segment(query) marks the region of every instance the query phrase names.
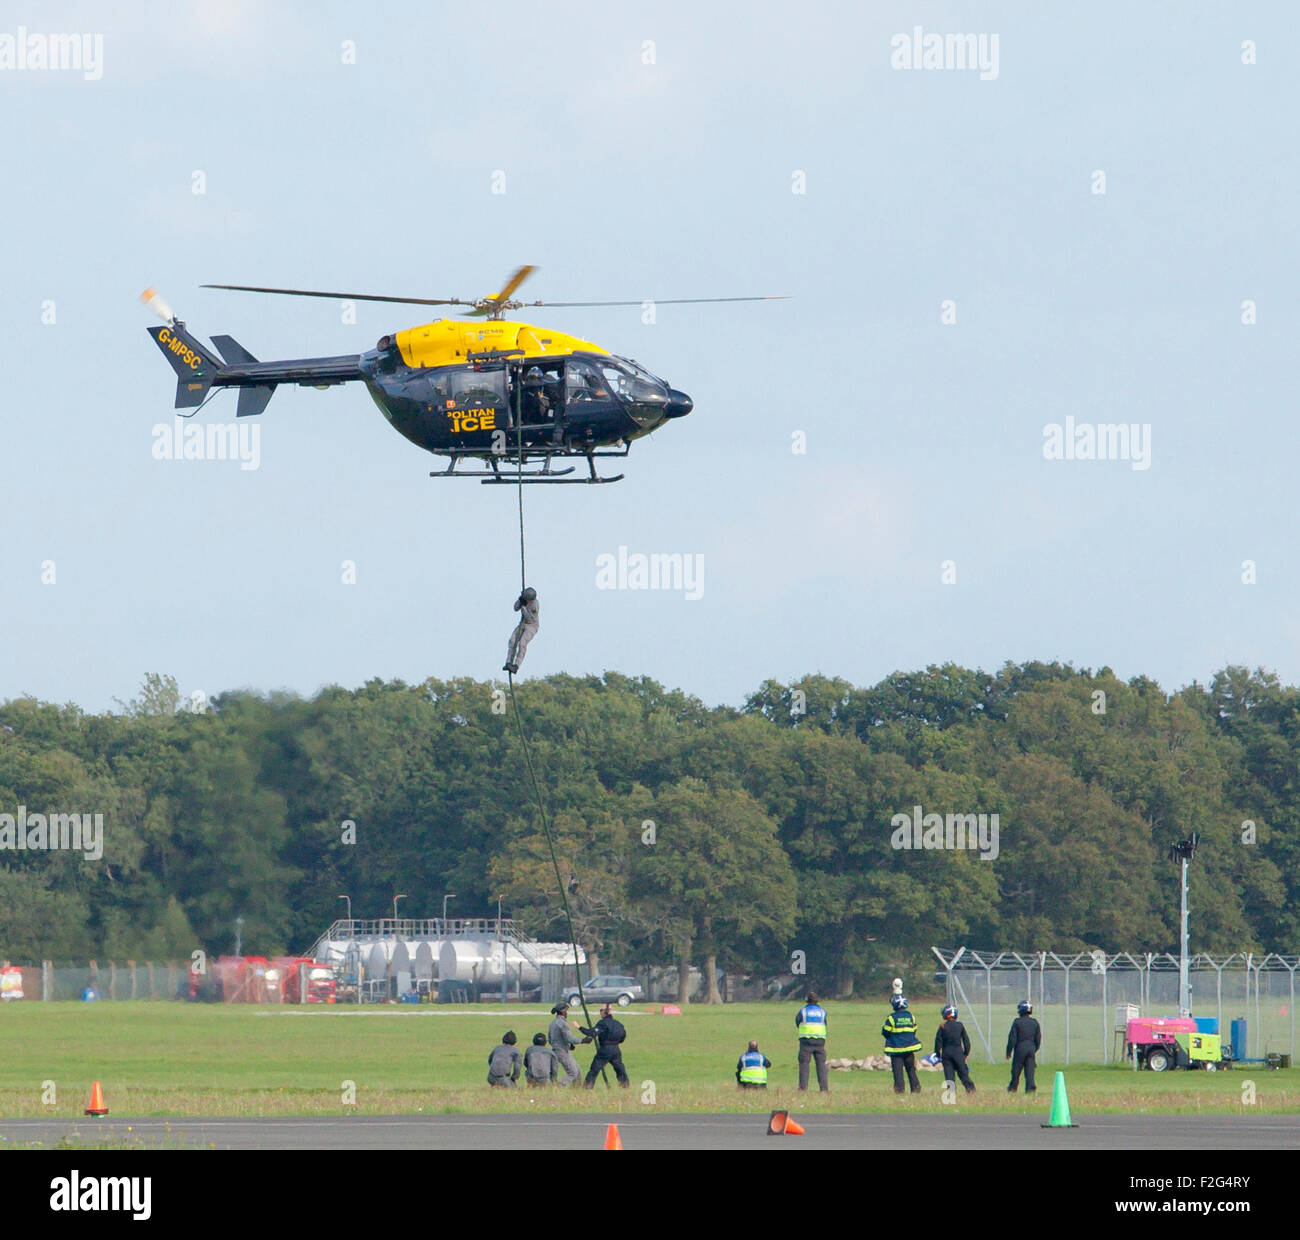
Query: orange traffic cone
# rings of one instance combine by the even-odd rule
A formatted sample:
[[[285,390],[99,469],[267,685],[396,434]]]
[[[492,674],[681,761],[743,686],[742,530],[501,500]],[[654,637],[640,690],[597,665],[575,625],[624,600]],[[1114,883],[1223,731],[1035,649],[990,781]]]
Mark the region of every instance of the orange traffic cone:
[[[780,1135],[784,1133],[789,1119],[788,1111],[776,1110],[771,1112],[767,1131],[767,1135]]]
[[[785,1135],[805,1135],[805,1130],[793,1117],[787,1117],[785,1128]]]
[[[622,1146],[617,1124],[612,1123],[608,1125],[603,1150],[622,1150]]]
[[[92,1087],[92,1094],[89,1106],[85,1112],[86,1116],[100,1117],[108,1115],[109,1111],[106,1105],[100,1083],[95,1081]]]

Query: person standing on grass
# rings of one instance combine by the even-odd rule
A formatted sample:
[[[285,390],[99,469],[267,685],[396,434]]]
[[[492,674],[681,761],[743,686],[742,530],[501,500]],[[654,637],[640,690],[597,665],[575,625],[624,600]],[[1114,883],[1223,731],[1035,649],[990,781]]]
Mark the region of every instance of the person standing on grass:
[[[630,1081],[621,1057],[621,1044],[625,1041],[626,1031],[623,1025],[612,1016],[612,1010],[609,1004],[604,1004],[600,1010],[601,1018],[593,1028],[580,1027],[580,1031],[590,1040],[595,1040],[597,1048],[584,1082],[584,1088],[592,1089],[601,1069],[607,1064],[613,1068],[620,1087],[629,1089]]]
[[[573,1034],[567,1018],[568,1004],[561,1000],[555,1004],[551,1010],[554,1017],[548,1029],[548,1041],[559,1065],[564,1071],[565,1075],[561,1085],[570,1086],[577,1082],[582,1074],[572,1050],[581,1042]]]
[[[1036,1092],[1035,1074],[1037,1053],[1041,1046],[1041,1028],[1038,1021],[1032,1016],[1033,1006],[1029,1000],[1022,1000],[1018,1005],[1018,1016],[1012,1024],[1007,1041],[1006,1058],[1012,1060],[1011,1079],[1006,1091],[1015,1093],[1023,1070],[1025,1080],[1025,1093]]]
[[[908,1000],[901,994],[897,993],[891,996],[892,1011],[881,1029],[885,1040],[885,1052],[890,1061],[893,1077],[894,1093],[904,1094],[904,1072],[912,1094],[921,1092],[921,1087],[915,1064],[915,1053],[922,1049],[917,1033],[916,1021],[908,1006]]]
[[[972,1047],[964,1024],[958,1018],[958,1008],[954,1005],[947,1005],[942,1010],[943,1021],[936,1032],[934,1052],[942,1067],[946,1082],[952,1082],[955,1076],[960,1079],[967,1093],[974,1093],[976,1088],[970,1077],[967,1061]]]
[[[810,991],[807,995],[807,1000],[795,1017],[799,1043],[799,1089],[806,1092],[809,1081],[809,1062],[815,1060],[818,1083],[820,1092],[829,1092],[825,1047],[827,1028],[827,1012],[818,1002],[817,996]]]

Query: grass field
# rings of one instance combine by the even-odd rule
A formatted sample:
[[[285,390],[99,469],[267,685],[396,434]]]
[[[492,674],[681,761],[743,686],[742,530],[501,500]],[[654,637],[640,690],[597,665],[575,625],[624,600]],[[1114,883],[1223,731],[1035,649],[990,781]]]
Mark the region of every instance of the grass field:
[[[102,1082],[112,1114],[123,1116],[241,1116],[615,1110],[634,1111],[649,1106],[676,1112],[760,1111],[797,1102],[800,1111],[873,1112],[940,1108],[941,1073],[923,1070],[921,1095],[896,1098],[887,1071],[832,1072],[830,1095],[798,1094],[793,1005],[764,1003],[689,1008],[680,1016],[662,1016],[637,1006],[618,1012],[629,1032],[623,1054],[634,1086],[629,1090],[490,1089],[485,1082],[487,1057],[508,1027],[517,1033],[521,1051],[550,1020],[546,1007],[381,1006],[361,1008],[271,1008],[193,1005],[169,1002],[20,1003],[0,1007],[0,1117],[80,1116],[94,1080]],[[1071,1110],[1081,1113],[1300,1113],[1300,1077],[1294,1069],[1273,1073],[1254,1066],[1229,1072],[1134,1073],[1129,1067],[1072,1065],[1066,1069]],[[1007,1095],[1005,1063],[988,1064],[977,1050],[971,1072],[980,1091],[969,1098],[959,1090],[953,1112],[1047,1113],[1055,1068],[1049,1056],[1041,1061],[1037,1096]],[[828,1057],[863,1057],[881,1050],[882,1005],[830,1004]],[[734,1062],[753,1037],[774,1062],[766,1094],[741,1093],[734,1087]],[[937,1017],[917,1004],[922,1040],[928,1051]],[[355,1083],[355,1104],[344,1104],[345,1081]],[[1255,1102],[1242,1104],[1247,1081],[1253,1084]],[[591,1048],[577,1053],[585,1071]]]

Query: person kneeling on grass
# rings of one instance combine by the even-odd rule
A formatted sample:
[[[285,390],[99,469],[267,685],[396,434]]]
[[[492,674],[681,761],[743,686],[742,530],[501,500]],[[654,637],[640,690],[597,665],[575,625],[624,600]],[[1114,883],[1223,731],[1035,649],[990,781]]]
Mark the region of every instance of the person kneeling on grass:
[[[735,1076],[740,1089],[766,1089],[768,1072],[771,1066],[770,1060],[761,1052],[757,1041],[750,1040],[747,1051],[738,1059]]]
[[[547,1046],[547,1034],[539,1032],[534,1036],[532,1044],[524,1054],[525,1080],[531,1086],[546,1086],[557,1080],[559,1075],[559,1064],[555,1052]]]
[[[489,1055],[489,1072],[487,1081],[490,1086],[513,1087],[517,1085],[524,1059],[516,1048],[517,1037],[513,1031],[506,1031],[501,1043]]]

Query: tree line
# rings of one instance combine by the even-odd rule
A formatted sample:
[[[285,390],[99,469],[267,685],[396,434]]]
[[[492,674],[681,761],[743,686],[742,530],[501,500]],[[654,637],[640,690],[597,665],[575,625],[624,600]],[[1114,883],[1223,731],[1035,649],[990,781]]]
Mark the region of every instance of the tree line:
[[[1195,832],[1202,842],[1192,869],[1192,950],[1300,950],[1300,692],[1266,671],[1232,667],[1169,695],[1153,681],[1042,663],[1008,664],[995,674],[948,665],[892,675],[869,689],[820,675],[762,684],[740,708],[712,706],[646,678],[553,676],[517,686],[578,939],[597,963],[698,965],[712,994],[719,970],[766,975],[802,969],[825,992],[845,996],[938,944],[1033,950],[1177,950],[1178,868],[1166,859],[1170,844]],[[171,677],[149,675],[136,699],[102,715],[23,698],[0,704],[0,954],[16,961],[174,958],[231,950],[238,916],[245,953],[304,951],[350,900],[356,917],[389,917],[394,893],[406,895],[403,916],[436,916],[453,891],[452,915],[493,915],[498,901],[536,937],[565,938],[563,911],[519,736],[500,684],[465,679],[326,688],[313,697],[231,691],[191,710]],[[103,813],[103,858],[15,846],[5,828],[22,806],[27,814]],[[942,826],[983,815],[1000,833],[996,851],[946,846]],[[901,847],[900,821],[925,824],[927,847]]]

